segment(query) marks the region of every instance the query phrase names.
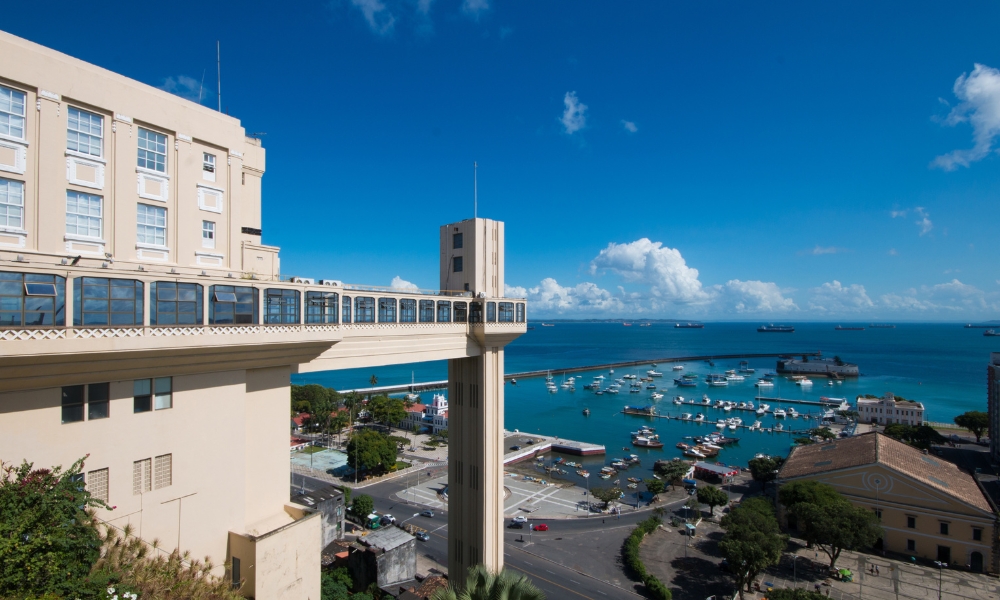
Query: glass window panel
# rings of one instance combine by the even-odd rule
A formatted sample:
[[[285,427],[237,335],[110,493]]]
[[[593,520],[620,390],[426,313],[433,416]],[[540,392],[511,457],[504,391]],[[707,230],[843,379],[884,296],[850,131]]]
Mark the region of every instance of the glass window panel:
[[[24,307],[25,311],[45,311],[52,312],[54,303],[54,298],[48,297],[30,297],[25,298]]]
[[[497,306],[495,302],[487,302],[487,316],[486,318],[487,322],[496,322],[496,310]]]
[[[447,301],[437,301],[437,322],[451,322],[451,303]]]
[[[466,302],[454,302],[454,322],[466,322],[468,319],[468,306]]]
[[[166,209],[162,207],[154,206],[143,204],[137,204],[137,241],[149,245],[162,246],[166,246]]]
[[[0,178],[0,226],[16,229],[23,229],[24,184],[19,181],[9,180]]]
[[[410,299],[400,299],[399,322],[404,323],[415,323],[417,319],[416,309],[417,305],[416,300]]]
[[[98,157],[102,156],[103,116],[69,107],[68,114],[67,149],[78,152]]]
[[[375,322],[375,300],[371,297],[359,297],[355,299],[355,322],[360,323],[366,323]]]
[[[459,273],[463,271],[463,257],[459,256],[455,256],[457,257],[453,257],[453,272]]]
[[[419,300],[419,322],[434,322],[434,300]]]
[[[0,134],[19,139],[25,139],[25,115],[26,93],[0,85]]]
[[[163,377],[161,378],[156,378],[154,384],[154,392],[158,394],[166,393],[170,393],[172,390],[172,377]]]
[[[235,303],[237,300],[235,293],[229,292],[215,292],[215,302]]]
[[[63,387],[61,399],[62,411],[61,419],[63,423],[79,422],[84,420],[84,402],[85,386],[81,385]]]
[[[463,248],[463,233],[453,233],[453,249],[459,249]]]
[[[342,323],[352,323],[352,298],[347,296],[343,297],[342,319]]]
[[[22,309],[22,297],[4,296],[0,296],[0,310],[5,311],[16,311],[20,312]]]
[[[396,299],[392,298],[379,298],[379,313],[378,322],[396,322]]]
[[[138,133],[138,150],[137,163],[139,167],[161,172],[166,172],[166,136],[140,127]]]
[[[50,283],[25,283],[25,290],[27,295],[32,296],[55,296],[56,292],[55,285]]]

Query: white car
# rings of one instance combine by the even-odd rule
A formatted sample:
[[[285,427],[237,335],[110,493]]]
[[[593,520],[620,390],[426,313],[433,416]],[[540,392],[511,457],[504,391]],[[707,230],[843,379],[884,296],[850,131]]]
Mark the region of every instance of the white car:
[[[516,523],[525,523],[527,522],[527,518],[525,516],[519,515],[514,517],[513,517],[512,521]]]
[[[387,523],[392,524],[396,523],[396,518],[390,514],[385,514],[381,516],[380,521],[384,523]]]

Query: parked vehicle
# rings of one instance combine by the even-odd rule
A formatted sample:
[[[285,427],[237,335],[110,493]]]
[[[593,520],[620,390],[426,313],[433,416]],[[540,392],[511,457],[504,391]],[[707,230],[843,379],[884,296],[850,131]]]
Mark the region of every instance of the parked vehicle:
[[[508,528],[515,529],[523,529],[524,525],[522,523],[518,522],[511,522],[508,526]]]
[[[540,531],[544,532],[549,530],[548,524],[542,523],[534,526],[533,529],[535,531]]]
[[[515,522],[520,523],[524,523],[528,522],[526,517],[522,515],[518,515],[518,516],[513,517],[512,521]]]
[[[389,514],[385,514],[381,516],[380,521],[384,524],[395,524],[397,520],[393,515]]]
[[[433,511],[431,510],[425,510],[420,513],[420,515],[426,517],[433,518],[435,515]]]
[[[428,533],[424,531],[418,531],[415,535],[415,536],[418,540],[426,542],[430,539],[430,537]]]

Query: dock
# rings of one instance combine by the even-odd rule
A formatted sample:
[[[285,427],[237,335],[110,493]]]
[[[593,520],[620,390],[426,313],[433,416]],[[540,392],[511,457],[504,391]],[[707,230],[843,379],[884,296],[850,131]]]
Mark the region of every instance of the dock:
[[[516,451],[508,451],[504,456],[503,464],[506,465],[534,458],[542,454],[552,451],[580,456],[602,455],[606,454],[605,446],[541,435],[522,432],[504,431],[505,445],[512,439],[523,438],[531,438],[535,443],[527,445]]]
[[[708,418],[698,421],[693,418],[684,418],[667,414],[653,414],[631,410],[623,409],[621,413],[640,417],[673,420],[694,423],[705,424],[715,428],[717,420],[709,420]],[[808,432],[815,427],[797,430],[789,429],[784,429],[779,430],[772,427],[762,427],[755,429],[760,433],[785,433],[793,435],[808,435]],[[742,430],[750,430],[752,425],[742,424],[735,427]],[[791,422],[798,420],[798,418],[791,417],[784,420]],[[800,418],[810,419],[809,415],[800,415]],[[723,430],[719,430],[718,433],[722,434]],[[820,426],[818,422],[817,427]]]

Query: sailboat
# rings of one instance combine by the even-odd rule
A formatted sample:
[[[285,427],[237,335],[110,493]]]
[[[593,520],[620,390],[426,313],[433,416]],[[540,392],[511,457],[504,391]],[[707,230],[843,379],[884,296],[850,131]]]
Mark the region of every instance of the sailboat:
[[[410,391],[405,396],[406,400],[413,403],[417,402],[421,399],[419,394],[414,393],[415,381],[415,376],[413,371],[411,371],[411,384]]]

